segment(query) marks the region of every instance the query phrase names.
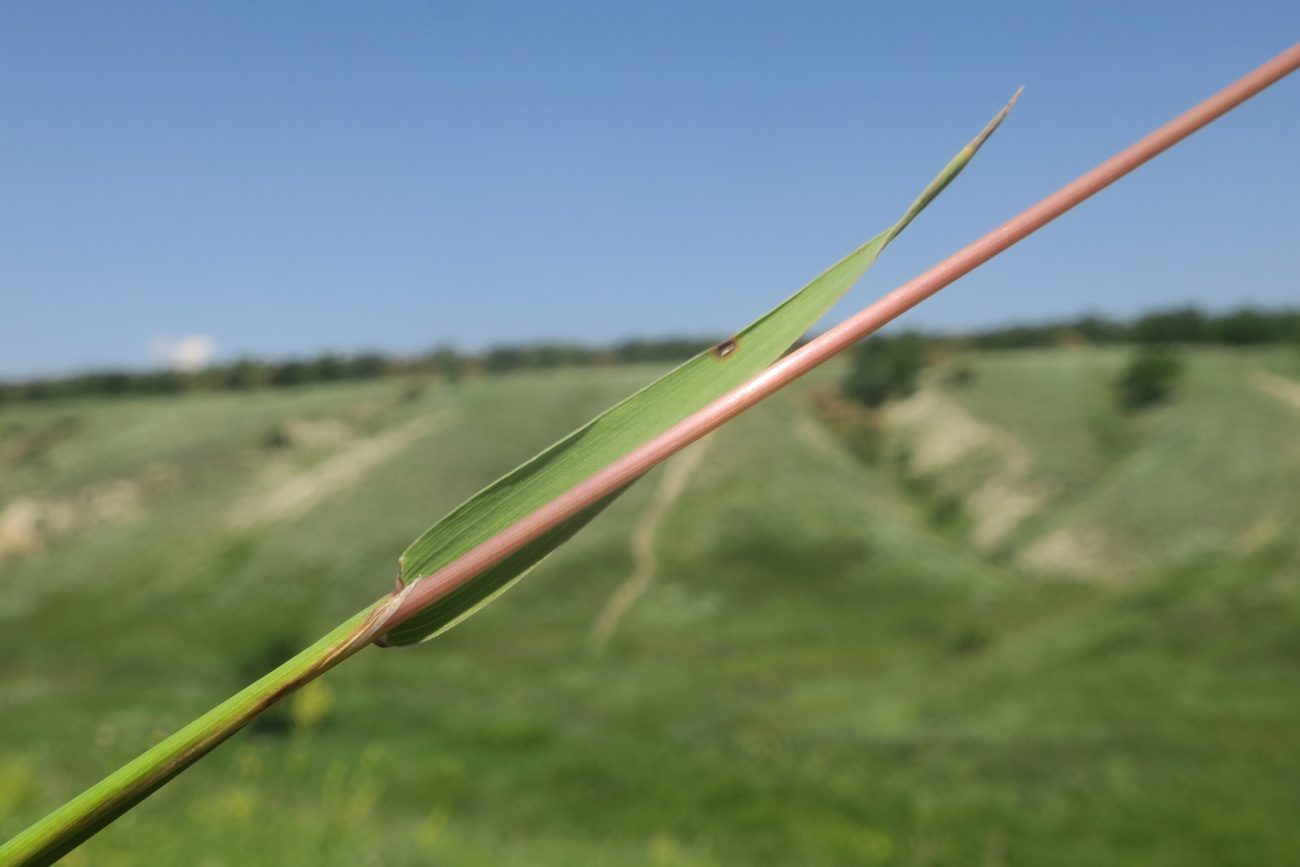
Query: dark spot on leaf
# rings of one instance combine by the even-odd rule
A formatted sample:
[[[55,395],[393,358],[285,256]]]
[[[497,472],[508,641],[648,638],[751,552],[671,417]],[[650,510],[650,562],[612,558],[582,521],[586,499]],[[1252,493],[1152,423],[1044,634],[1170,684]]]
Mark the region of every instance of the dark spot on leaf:
[[[725,359],[731,357],[738,349],[738,342],[734,339],[728,339],[715,347],[712,354],[719,359]]]

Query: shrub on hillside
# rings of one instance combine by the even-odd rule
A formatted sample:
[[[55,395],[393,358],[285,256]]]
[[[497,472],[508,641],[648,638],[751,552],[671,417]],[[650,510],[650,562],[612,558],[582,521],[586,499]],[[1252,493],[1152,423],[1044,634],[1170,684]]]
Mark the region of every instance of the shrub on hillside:
[[[1117,398],[1122,409],[1128,412],[1133,412],[1168,400],[1183,372],[1183,364],[1175,354],[1167,351],[1147,348],[1139,351],[1129,362],[1116,381]]]
[[[848,398],[874,408],[893,398],[906,396],[915,390],[917,377],[924,362],[925,341],[921,334],[911,332],[892,337],[872,337],[854,347],[850,353],[850,371],[841,384],[842,393]]]

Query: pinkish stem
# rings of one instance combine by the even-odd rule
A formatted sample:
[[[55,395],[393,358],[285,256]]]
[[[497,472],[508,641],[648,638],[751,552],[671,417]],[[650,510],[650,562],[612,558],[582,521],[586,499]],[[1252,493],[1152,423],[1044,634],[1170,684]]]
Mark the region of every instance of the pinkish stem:
[[[526,544],[644,474],[659,463],[855,343],[1167,149],[1300,67],[1300,46],[1296,45],[1180,116],[794,352],[745,383],[598,472],[426,578],[406,587],[392,607],[386,628],[391,629]]]

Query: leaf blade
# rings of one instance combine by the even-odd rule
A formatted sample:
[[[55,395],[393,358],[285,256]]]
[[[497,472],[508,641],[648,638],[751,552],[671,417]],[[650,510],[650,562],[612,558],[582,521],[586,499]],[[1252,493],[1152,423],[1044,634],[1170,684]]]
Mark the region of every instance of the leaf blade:
[[[848,291],[887,246],[958,174],[1011,108],[1010,104],[944,168],[896,223],[850,253],[794,294],[723,343],[691,359],[618,404],[471,497],[415,540],[401,556],[399,578],[412,583],[423,580],[467,551],[499,533],[598,470],[750,379],[777,359]],[[514,583],[621,494],[619,490],[460,586],[386,633],[383,644],[402,647],[432,638],[464,620]]]

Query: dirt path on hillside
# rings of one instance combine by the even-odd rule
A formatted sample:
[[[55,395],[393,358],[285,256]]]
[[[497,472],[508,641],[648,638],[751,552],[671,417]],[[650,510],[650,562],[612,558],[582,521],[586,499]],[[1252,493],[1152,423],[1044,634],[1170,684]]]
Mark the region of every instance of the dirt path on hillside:
[[[1026,444],[1007,430],[976,418],[951,397],[936,389],[925,389],[890,407],[886,414],[886,427],[902,432],[910,441],[912,449],[909,470],[921,476],[936,477],[969,460],[985,458],[994,462],[994,468],[979,486],[964,498],[973,522],[969,540],[976,548],[985,551],[993,549],[1045,503],[1052,492],[1047,486],[1033,479],[1034,454]]]
[[[285,476],[273,477],[265,489],[238,501],[230,511],[228,519],[231,525],[240,528],[248,528],[267,522],[298,517],[328,498],[343,492],[361,482],[367,473],[400,453],[424,436],[445,426],[450,420],[450,414],[444,413],[436,416],[416,419],[400,427],[352,444],[312,468]]]
[[[708,436],[683,451],[668,463],[650,505],[639,518],[631,536],[630,545],[634,563],[633,573],[612,595],[594,623],[590,638],[592,646],[597,651],[603,649],[626,613],[651,584],[658,567],[655,545],[659,528],[666,513],[683,492],[694,471],[707,451],[713,438]]]
[[[1256,370],[1250,375],[1252,384],[1257,390],[1278,400],[1296,410],[1300,411],[1300,383],[1285,377],[1269,373],[1262,370]]]

